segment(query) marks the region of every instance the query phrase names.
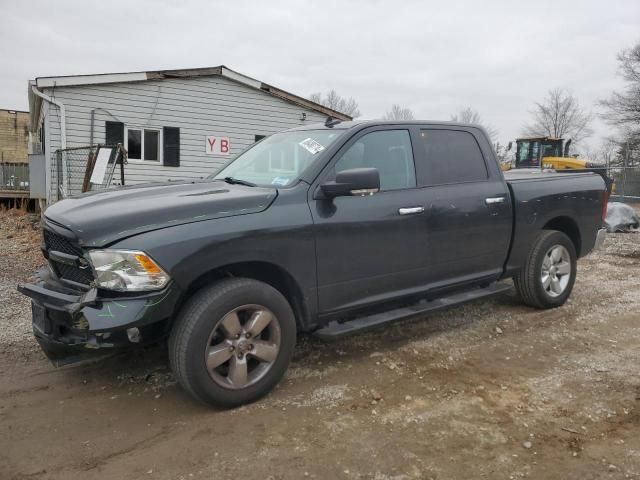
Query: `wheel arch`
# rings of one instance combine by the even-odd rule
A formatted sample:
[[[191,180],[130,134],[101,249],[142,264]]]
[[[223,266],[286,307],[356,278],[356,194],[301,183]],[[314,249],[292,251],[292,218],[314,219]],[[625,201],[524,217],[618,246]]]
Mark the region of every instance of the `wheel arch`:
[[[582,239],[580,230],[577,223],[570,216],[559,216],[547,221],[542,228],[544,230],[553,230],[561,232],[567,235],[572,242],[575,248],[577,257],[581,257]]]
[[[302,289],[294,277],[288,271],[277,264],[265,261],[240,261],[219,266],[208,271],[193,280],[185,290],[176,307],[176,311],[179,311],[187,300],[203,287],[225,278],[249,278],[266,283],[280,292],[289,303],[293,311],[298,327],[302,330],[307,330],[309,323],[309,309]]]

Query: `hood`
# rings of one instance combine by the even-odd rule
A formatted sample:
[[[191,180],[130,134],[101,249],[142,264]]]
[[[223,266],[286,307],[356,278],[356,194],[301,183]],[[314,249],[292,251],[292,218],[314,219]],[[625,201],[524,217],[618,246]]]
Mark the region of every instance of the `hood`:
[[[83,246],[100,247],[121,239],[137,234],[167,227],[218,218],[264,211],[277,196],[277,189],[227,184],[222,181],[207,180],[185,183],[174,183],[151,184],[89,193],[57,202],[46,210],[44,217],[48,220],[73,231],[78,238],[78,243]]]

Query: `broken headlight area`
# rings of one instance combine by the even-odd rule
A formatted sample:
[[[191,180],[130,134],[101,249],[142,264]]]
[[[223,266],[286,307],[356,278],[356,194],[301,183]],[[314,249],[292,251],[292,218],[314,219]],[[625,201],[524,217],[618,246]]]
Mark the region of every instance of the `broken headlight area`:
[[[97,287],[109,290],[128,292],[139,292],[159,290],[166,286],[170,279],[167,273],[152,259],[142,251],[122,250],[108,250],[89,250],[88,255],[95,273],[95,283]]]

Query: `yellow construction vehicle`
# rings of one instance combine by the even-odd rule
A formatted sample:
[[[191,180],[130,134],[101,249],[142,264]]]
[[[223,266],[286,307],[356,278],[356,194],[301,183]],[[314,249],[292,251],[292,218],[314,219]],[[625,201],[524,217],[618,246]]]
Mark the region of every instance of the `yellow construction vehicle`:
[[[569,155],[570,139],[565,143],[563,138],[543,137],[530,137],[516,139],[516,168],[527,168],[536,167],[551,168],[556,170],[569,169],[584,169],[592,167],[587,161],[573,157]]]
[[[565,142],[563,138],[545,137],[525,137],[516,139],[515,168],[535,168],[552,169],[557,171],[574,170],[591,171],[600,174],[607,184],[608,189],[611,191],[613,180],[607,174],[605,165],[592,162],[570,155],[569,149],[571,142],[571,138]],[[512,163],[502,163],[501,167],[503,171],[513,168]],[[512,146],[511,141],[507,149],[510,150]]]

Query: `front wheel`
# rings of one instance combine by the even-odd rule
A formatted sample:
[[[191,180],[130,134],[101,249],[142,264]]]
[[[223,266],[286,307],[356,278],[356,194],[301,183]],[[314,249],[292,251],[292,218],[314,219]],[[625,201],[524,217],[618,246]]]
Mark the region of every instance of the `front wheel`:
[[[197,292],[184,306],[171,333],[169,340],[169,356],[172,369],[182,387],[195,398],[212,406],[230,408],[254,401],[268,393],[282,378],[290,362],[296,339],[296,325],[294,315],[288,302],[280,292],[265,283],[250,279],[234,278],[220,281]]]
[[[514,279],[515,286],[525,304],[538,308],[545,309],[557,307],[563,305],[570,295],[575,281],[577,266],[577,256],[572,240],[565,234],[558,231],[544,230],[533,243],[525,264],[520,272]]]

